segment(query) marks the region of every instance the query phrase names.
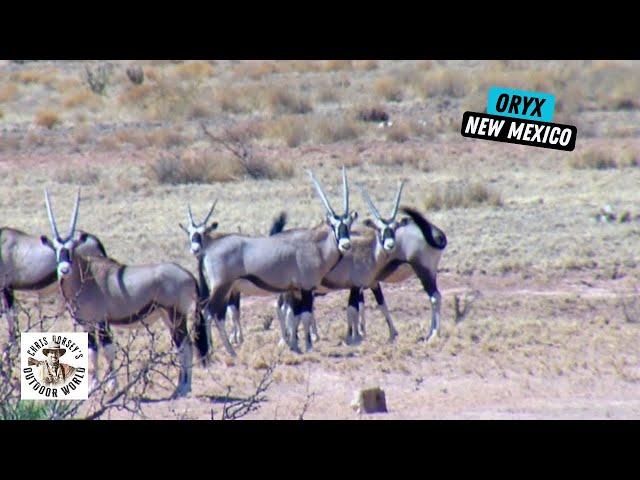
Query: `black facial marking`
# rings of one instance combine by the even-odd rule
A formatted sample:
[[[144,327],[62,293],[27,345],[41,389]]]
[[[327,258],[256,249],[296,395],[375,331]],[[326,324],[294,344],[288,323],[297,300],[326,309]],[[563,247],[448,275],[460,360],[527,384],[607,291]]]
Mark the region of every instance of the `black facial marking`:
[[[191,242],[196,243],[200,245],[202,244],[202,237],[200,233],[199,232],[195,232],[192,236],[191,238]]]
[[[338,225],[338,229],[337,234],[338,239],[349,239],[349,231],[347,225],[342,222]]]
[[[70,252],[68,248],[63,248],[60,250],[59,257],[59,263],[64,262],[66,262],[71,263],[70,256]]]

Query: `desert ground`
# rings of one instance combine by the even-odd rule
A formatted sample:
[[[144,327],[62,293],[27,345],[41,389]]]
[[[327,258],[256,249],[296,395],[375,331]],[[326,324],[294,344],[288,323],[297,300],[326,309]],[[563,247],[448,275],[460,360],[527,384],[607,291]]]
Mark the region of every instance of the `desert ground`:
[[[640,408],[640,63],[628,61],[258,61],[4,61],[0,62],[0,223],[36,235],[51,235],[42,192],[48,187],[60,225],[67,225],[77,187],[82,187],[78,227],[99,236],[111,257],[126,265],[174,261],[197,275],[197,264],[178,222],[185,222],[188,202],[197,217],[203,217],[214,199],[218,201],[213,217],[220,231],[264,236],[281,210],[288,214],[287,227],[311,227],[323,220],[323,208],[305,171],[312,169],[338,210],[341,206],[341,167],[346,165],[359,227],[370,214],[355,184],[365,187],[384,214],[391,209],[398,181],[407,180],[401,204],[415,207],[447,234],[448,244],[439,263],[438,284],[443,299],[441,336],[427,344],[424,340],[431,314],[429,300],[418,279],[382,286],[400,337],[389,344],[386,324],[369,290],[366,294],[367,336],[360,345],[345,344],[347,291],[316,298],[315,311],[320,337],[313,350],[299,355],[277,346],[279,334],[274,307],[275,297],[246,297],[240,306],[245,342],[236,346],[237,358],[228,357],[214,331],[211,364],[194,366],[191,396],[171,401],[168,396],[178,368],[167,367],[162,378],[149,381],[143,402],[129,399],[136,408],[107,408],[100,419],[221,419],[231,404],[255,397],[252,408],[238,417],[251,419],[638,419]],[[463,112],[485,110],[487,89],[493,85],[553,93],[556,97],[555,122],[578,126],[576,149],[569,152],[464,138],[459,134]],[[45,295],[16,292],[21,330],[74,330],[55,289]],[[114,330],[120,362],[150,347],[171,353],[169,333],[160,321],[129,342],[131,331]],[[351,405],[355,392],[372,386],[384,389],[388,413],[358,413]],[[5,318],[0,323],[0,342],[7,342]],[[87,403],[76,415],[86,415],[92,407]],[[264,391],[256,391],[261,380],[268,382]],[[4,401],[17,403],[16,391]]]

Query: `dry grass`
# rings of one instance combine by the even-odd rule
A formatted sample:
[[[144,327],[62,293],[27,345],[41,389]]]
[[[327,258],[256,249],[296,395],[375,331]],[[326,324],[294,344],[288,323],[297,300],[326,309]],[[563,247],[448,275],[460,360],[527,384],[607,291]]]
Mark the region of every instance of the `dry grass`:
[[[363,129],[355,120],[342,116],[336,119],[323,117],[315,120],[313,124],[313,129],[312,136],[317,143],[324,144],[334,143],[344,141],[355,140],[363,133]]]
[[[401,102],[403,99],[403,89],[396,79],[390,76],[386,76],[376,80],[373,85],[373,90],[377,96],[381,97],[390,102]]]
[[[84,165],[82,166],[66,166],[56,170],[54,174],[54,180],[59,183],[85,186],[88,185],[95,185],[100,181],[100,177],[98,168],[94,166]]]
[[[14,100],[18,97],[19,89],[14,83],[7,83],[0,88],[0,102],[3,103],[10,102]]]
[[[371,105],[367,104],[355,108],[355,117],[359,120],[366,122],[385,122],[389,120],[389,115],[382,105]]]
[[[409,140],[412,134],[412,130],[410,124],[401,120],[400,122],[396,122],[390,127],[385,129],[386,135],[387,140],[392,142],[403,143]]]
[[[471,86],[471,80],[466,72],[460,69],[450,69],[438,68],[426,72],[422,84],[419,88],[425,98],[438,97],[452,97],[456,98],[463,97],[469,93]]]
[[[379,67],[379,62],[376,60],[364,60],[360,61],[355,61],[354,64],[355,69],[364,71],[368,71],[377,70]]]
[[[83,145],[88,144],[92,137],[90,128],[86,126],[80,126],[75,128],[72,134],[72,139],[76,145]]]
[[[305,118],[298,115],[284,115],[269,124],[267,131],[267,135],[272,138],[282,139],[286,145],[292,148],[298,147],[309,140],[310,136],[308,125],[309,122]]]
[[[292,164],[285,162],[272,162],[258,156],[243,162],[233,155],[211,150],[205,151],[187,151],[182,156],[174,155],[162,155],[150,164],[150,178],[158,183],[174,185],[185,184],[197,184],[240,181],[247,178],[260,179],[270,179],[291,178],[294,173]]]
[[[305,114],[312,111],[313,107],[309,99],[304,97],[298,93],[296,93],[290,85],[279,85],[269,88],[266,92],[266,98],[269,109],[273,114]]]
[[[195,80],[213,77],[215,73],[215,70],[211,64],[206,61],[193,61],[178,65],[174,69],[174,73],[180,80]]]
[[[353,62],[349,60],[328,60],[323,63],[322,67],[324,71],[329,72],[352,70],[353,68]]]
[[[63,98],[62,103],[63,107],[67,109],[82,108],[87,108],[91,110],[97,109],[102,103],[102,97],[88,90],[84,89],[69,93],[68,95]]]
[[[58,114],[52,110],[46,109],[44,110],[40,110],[36,115],[34,119],[34,123],[39,126],[51,129],[61,123],[61,120]]]
[[[190,141],[180,133],[170,128],[160,128],[146,134],[146,140],[148,145],[156,146],[165,149],[169,149],[184,145]]]
[[[425,208],[429,210],[451,209],[460,207],[467,208],[483,205],[496,206],[503,206],[503,201],[499,192],[478,181],[470,182],[462,181],[448,182],[444,185],[436,185],[427,196],[424,203]]]
[[[619,165],[617,160],[611,151],[600,149],[591,148],[579,153],[572,154],[568,161],[570,166],[575,169],[598,169],[596,170],[613,169],[618,168]]]
[[[340,101],[342,96],[338,90],[334,87],[329,84],[324,84],[324,85],[317,87],[316,101],[320,103],[336,103]]]
[[[130,144],[134,146],[138,149],[144,148],[148,146],[151,139],[151,133],[148,134],[140,130],[136,129],[122,129],[115,132],[115,137],[120,144]]]

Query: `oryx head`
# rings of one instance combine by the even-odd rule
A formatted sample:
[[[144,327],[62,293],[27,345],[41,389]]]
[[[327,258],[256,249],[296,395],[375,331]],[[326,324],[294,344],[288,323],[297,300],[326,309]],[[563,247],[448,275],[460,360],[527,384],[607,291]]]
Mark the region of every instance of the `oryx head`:
[[[327,222],[331,227],[340,251],[344,253],[351,248],[350,235],[350,226],[358,215],[356,211],[349,213],[349,192],[345,166],[342,171],[343,181],[343,205],[344,213],[341,215],[337,215],[332,208],[320,184],[311,171],[308,172],[315,187],[326,209],[326,218]]]
[[[188,204],[188,228],[179,223],[180,228],[189,236],[191,252],[197,256],[202,252],[204,241],[204,235],[206,235],[217,228],[218,224],[217,222],[212,222],[208,227],[207,224],[217,203],[217,199],[212,205],[209,212],[202,223],[195,223],[191,209],[190,204]]]
[[[393,250],[396,245],[395,232],[397,228],[404,225],[409,221],[406,217],[400,221],[396,221],[404,181],[400,181],[395,201],[390,216],[385,220],[380,214],[367,193],[363,188],[359,188],[370,211],[374,218],[373,221],[367,219],[364,223],[365,226],[375,229],[378,240],[385,251],[389,252]]]
[[[53,242],[49,240],[46,236],[41,236],[41,242],[54,250],[56,254],[57,272],[59,278],[67,276],[71,273],[72,261],[75,247],[87,240],[88,234],[84,233],[78,238],[74,240],[74,236],[78,213],[80,198],[80,188],[78,190],[70,223],[67,235],[63,237],[59,234],[55,218],[52,209],[48,192],[45,188],[45,200],[48,216],[52,230],[53,238]]]

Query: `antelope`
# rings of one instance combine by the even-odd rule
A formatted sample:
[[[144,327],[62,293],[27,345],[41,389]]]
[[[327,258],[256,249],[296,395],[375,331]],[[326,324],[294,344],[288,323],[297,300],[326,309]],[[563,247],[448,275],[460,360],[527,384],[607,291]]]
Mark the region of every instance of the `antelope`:
[[[362,290],[366,288],[381,290],[375,278],[385,265],[395,247],[395,230],[407,221],[396,222],[396,219],[404,183],[400,181],[390,217],[386,220],[381,217],[365,190],[360,189],[375,219],[373,223],[370,219],[364,222],[365,226],[373,228],[376,233],[370,230],[358,231],[352,231],[352,248],[348,255],[343,256],[336,266],[324,277],[321,283],[322,287],[318,292],[325,292],[333,290],[350,290],[347,312],[347,323],[348,327],[347,344],[359,343],[362,339],[361,332],[358,325],[358,312],[363,313],[361,305],[363,299]],[[280,299],[279,306],[284,316],[290,315],[290,309],[299,299],[290,293]],[[397,334],[391,322],[390,327],[390,341],[393,341]],[[388,312],[381,307],[388,323],[391,321]]]
[[[347,314],[348,331],[347,336],[347,343],[357,343],[366,332],[364,314],[364,289],[371,289],[389,328],[389,341],[393,342],[398,335],[385,301],[380,282],[399,283],[416,274],[430,298],[432,314],[430,327],[426,337],[428,342],[439,334],[441,297],[437,287],[436,277],[438,264],[447,242],[445,233],[426,219],[416,210],[406,207],[401,210],[409,216],[396,221],[402,188],[402,182],[399,186],[391,216],[387,219],[382,218],[366,191],[362,189],[362,194],[375,220],[365,220],[364,225],[374,230],[376,234],[362,234],[358,239],[358,232],[354,232],[352,254],[344,257],[327,275],[321,283],[326,290],[350,289],[350,293]],[[299,300],[290,294],[278,303],[284,315],[290,314],[290,309]]]
[[[218,226],[218,222],[208,223],[217,203],[217,199],[212,205],[208,213],[202,222],[195,222],[190,204],[187,205],[187,218],[188,222],[186,227],[180,222],[179,226],[189,237],[191,253],[198,259],[198,270],[199,274],[200,298],[206,300],[209,294],[203,266],[205,262],[216,261],[215,258],[209,258],[209,248],[216,240],[229,234],[214,232]],[[227,308],[227,312],[232,319],[233,325],[230,341],[235,344],[243,343],[243,337],[240,319],[240,302],[241,294],[252,296],[263,296],[272,295],[272,292],[260,289],[247,280],[238,280],[230,293]],[[282,230],[286,221],[285,213],[282,213],[274,222],[270,231],[270,235],[274,235]],[[280,321],[282,327],[284,320]]]
[[[17,316],[14,306],[14,291],[37,291],[41,294],[49,294],[57,279],[55,254],[48,248],[42,245],[39,237],[30,235],[20,230],[4,226],[0,231],[0,268],[1,312],[7,315],[9,342],[15,341],[18,327]],[[78,247],[78,254],[87,255],[106,256],[105,248],[99,239],[95,236],[79,230],[75,235],[74,240],[84,239]]]
[[[287,342],[292,350],[298,352],[297,327],[302,320],[305,333],[307,352],[312,349],[311,325],[313,321],[313,292],[320,284],[325,275],[336,265],[344,253],[351,249],[350,226],[357,217],[357,212],[349,212],[349,193],[345,167],[342,168],[343,187],[343,213],[339,215],[335,213],[320,184],[311,171],[307,172],[325,208],[325,222],[313,228],[293,229],[267,237],[250,237],[232,234],[215,239],[207,249],[209,260],[201,263],[202,276],[210,293],[205,308],[205,320],[210,321],[215,315],[216,325],[224,320],[225,311],[229,296],[238,281],[246,281],[258,289],[274,293],[297,292],[301,300],[293,306],[293,334],[288,336]]]
[[[55,252],[59,288],[73,321],[89,332],[89,343],[94,375],[93,384],[97,383],[98,377],[97,347],[96,332],[102,322],[118,327],[148,325],[162,316],[171,333],[172,340],[180,356],[181,367],[178,385],[172,397],[186,396],[191,390],[192,366],[192,349],[186,320],[191,314],[196,318],[197,345],[201,358],[205,361],[208,351],[208,344],[204,321],[198,306],[198,288],[196,280],[191,273],[174,263],[160,263],[137,266],[123,265],[108,257],[86,256],[79,254],[79,247],[83,242],[83,238],[76,240],[74,236],[80,200],[80,189],[77,194],[67,236],[62,237],[59,233],[47,190],[45,190],[45,202],[54,240],[41,236],[41,243]],[[108,373],[112,387],[117,384],[112,375],[115,352],[109,332],[98,331],[109,363]]]

